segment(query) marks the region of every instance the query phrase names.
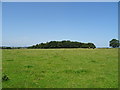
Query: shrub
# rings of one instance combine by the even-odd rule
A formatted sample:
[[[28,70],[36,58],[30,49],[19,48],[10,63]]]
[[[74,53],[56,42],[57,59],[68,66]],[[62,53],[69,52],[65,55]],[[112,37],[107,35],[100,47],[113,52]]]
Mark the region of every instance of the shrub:
[[[2,77],[2,81],[8,81],[9,79],[9,77],[7,75],[3,75]]]

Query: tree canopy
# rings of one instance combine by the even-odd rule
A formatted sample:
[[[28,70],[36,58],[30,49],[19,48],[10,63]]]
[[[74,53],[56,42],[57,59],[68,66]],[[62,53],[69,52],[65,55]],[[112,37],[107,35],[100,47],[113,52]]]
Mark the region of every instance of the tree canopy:
[[[109,46],[115,48],[119,47],[120,45],[119,40],[115,39],[113,39],[109,42]]]
[[[52,41],[44,43],[37,44],[29,47],[27,48],[96,48],[96,46],[92,43],[83,43],[74,41],[64,40],[62,41]]]

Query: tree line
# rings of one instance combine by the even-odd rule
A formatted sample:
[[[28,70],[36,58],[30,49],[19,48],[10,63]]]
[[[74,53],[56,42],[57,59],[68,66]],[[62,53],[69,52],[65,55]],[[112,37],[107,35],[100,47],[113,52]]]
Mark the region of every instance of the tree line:
[[[41,49],[54,48],[96,48],[96,46],[92,43],[83,43],[74,41],[64,40],[62,41],[52,41],[44,43],[37,44],[32,46],[26,47],[8,47],[4,46],[0,47],[0,49],[29,49],[32,48],[30,49],[34,48],[32,49],[37,48],[35,49],[39,48]],[[113,39],[109,41],[109,46],[113,48],[119,48],[120,47],[120,43],[119,40],[115,39]]]
[[[92,43],[83,43],[74,41],[64,40],[62,41],[52,41],[44,43],[37,44],[29,47],[27,48],[40,48],[44,49],[53,48],[96,48],[96,46]]]
[[[28,47],[9,47],[3,46],[1,47],[0,48],[1,49],[24,49]]]

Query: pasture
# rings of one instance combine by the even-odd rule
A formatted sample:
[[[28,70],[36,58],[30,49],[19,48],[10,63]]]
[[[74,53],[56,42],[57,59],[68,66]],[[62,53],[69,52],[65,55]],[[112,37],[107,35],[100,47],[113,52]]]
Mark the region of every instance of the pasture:
[[[2,86],[3,84],[3,88],[117,88],[118,86],[118,50],[116,49],[6,49],[2,50],[2,60],[3,74],[6,74],[9,78],[9,80],[5,81],[3,81]]]

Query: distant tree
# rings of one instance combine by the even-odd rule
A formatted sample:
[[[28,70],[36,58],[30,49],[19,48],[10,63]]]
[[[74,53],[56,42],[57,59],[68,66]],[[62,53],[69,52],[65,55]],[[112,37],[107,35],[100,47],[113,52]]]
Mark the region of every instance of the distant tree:
[[[119,40],[115,39],[113,39],[109,42],[109,46],[115,48],[119,47],[120,45]]]

